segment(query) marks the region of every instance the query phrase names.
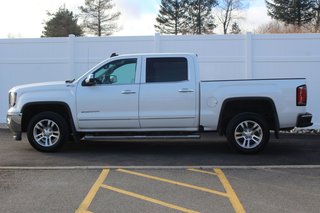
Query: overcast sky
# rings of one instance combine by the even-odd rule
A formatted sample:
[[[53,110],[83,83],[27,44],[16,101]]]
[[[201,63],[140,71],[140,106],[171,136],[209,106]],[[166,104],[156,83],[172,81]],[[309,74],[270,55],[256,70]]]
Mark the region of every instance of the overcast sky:
[[[77,13],[79,12],[78,7],[84,4],[84,0],[0,0],[0,38],[16,37],[17,38],[37,38],[41,36],[45,20],[48,20],[47,11],[52,13],[56,12],[59,7],[65,4],[66,8]],[[138,35],[153,35],[155,32],[154,27],[155,21],[159,8],[160,0],[113,0],[117,8],[122,14],[119,23],[122,29],[113,35],[127,36]],[[264,0],[251,0],[249,9],[245,13],[245,20],[240,24],[243,32],[252,31],[262,24],[267,23],[270,19],[267,14]],[[217,29],[215,33],[219,33]]]

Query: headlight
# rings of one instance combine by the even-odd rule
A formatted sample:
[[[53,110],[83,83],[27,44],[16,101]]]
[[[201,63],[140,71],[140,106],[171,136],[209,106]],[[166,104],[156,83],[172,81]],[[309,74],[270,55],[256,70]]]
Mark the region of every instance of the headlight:
[[[9,95],[9,106],[11,107],[15,106],[16,102],[17,94],[14,92],[10,92]]]

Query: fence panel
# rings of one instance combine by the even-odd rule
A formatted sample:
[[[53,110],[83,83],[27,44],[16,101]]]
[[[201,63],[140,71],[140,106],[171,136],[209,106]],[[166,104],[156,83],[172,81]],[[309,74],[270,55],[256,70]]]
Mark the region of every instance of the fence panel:
[[[318,93],[320,89],[320,74],[319,70],[320,64],[320,34],[308,34],[256,35],[249,33],[243,35],[213,35],[191,36],[165,36],[158,34],[151,36],[123,37],[106,37],[92,38],[70,36],[66,38],[9,39],[0,39],[0,123],[6,123],[6,112],[8,108],[8,90],[15,85],[38,82],[63,80],[77,78],[100,61],[108,57],[114,52],[119,54],[165,52],[190,52],[198,54],[201,80],[216,79],[275,78],[282,78],[303,77],[307,78],[309,99],[308,109],[314,116],[314,128],[320,128],[320,97]]]

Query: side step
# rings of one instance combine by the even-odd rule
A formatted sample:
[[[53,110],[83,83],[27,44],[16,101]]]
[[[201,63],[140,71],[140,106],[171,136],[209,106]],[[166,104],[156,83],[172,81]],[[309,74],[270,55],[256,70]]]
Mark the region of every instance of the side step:
[[[152,139],[200,139],[200,135],[137,135],[127,136],[129,135],[123,136],[102,136],[86,135],[80,140],[87,141],[98,141],[117,140],[125,140]]]

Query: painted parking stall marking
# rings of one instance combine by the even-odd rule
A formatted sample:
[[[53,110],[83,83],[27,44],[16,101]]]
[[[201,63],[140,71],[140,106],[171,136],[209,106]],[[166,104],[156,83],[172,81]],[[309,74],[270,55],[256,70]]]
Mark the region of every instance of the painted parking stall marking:
[[[221,182],[225,189],[231,203],[236,213],[241,213],[245,212],[245,211],[238,197],[237,196],[228,180],[224,174],[221,169],[214,169],[214,171],[215,173],[205,171],[196,169],[190,169],[188,170],[193,171],[217,176]]]
[[[88,209],[91,203],[99,189],[103,183],[106,179],[108,174],[109,174],[110,170],[108,169],[103,169],[101,173],[96,181],[93,185],[85,198],[79,207],[77,211],[76,209],[76,213],[90,213],[90,211],[88,211]]]
[[[227,194],[222,192],[217,191],[205,188],[192,185],[180,182],[170,180],[153,176],[140,173],[127,170],[120,169],[116,171],[118,171],[134,175],[142,177],[159,181],[165,182],[167,183],[176,185],[189,188],[196,190],[197,190],[214,194],[222,196],[227,197]]]
[[[121,195],[133,198],[132,202],[137,199],[143,201],[174,210],[181,212],[189,212],[187,213],[201,212],[203,206],[197,206],[197,209],[193,209],[183,206],[188,204],[182,201],[179,205],[168,202],[162,199],[158,199],[154,197],[147,196],[142,193],[139,193],[124,189],[110,184],[112,177],[110,177],[110,173],[120,173],[129,177],[125,177],[130,179],[130,185],[135,185],[134,181],[132,182],[132,177],[135,177],[155,182],[160,182],[177,188],[177,190],[181,190],[185,188],[196,191],[198,193],[206,193],[214,199],[218,197],[225,199],[229,201],[235,213],[245,213],[245,210],[227,178],[221,169],[216,168],[212,171],[189,168],[191,169],[184,170],[183,169],[184,173],[192,172],[204,175],[210,175],[213,177],[218,179],[221,186],[223,186],[224,191],[215,190],[205,187],[169,179],[131,170],[125,169],[103,169],[101,173],[76,211],[76,213],[93,213],[90,210],[90,206],[92,202],[96,197],[99,190],[101,190],[100,196],[105,193],[117,193]]]
[[[157,204],[173,209],[178,210],[182,212],[191,213],[197,213],[197,211],[195,211],[185,208],[175,205],[165,202],[152,198],[148,197],[135,193],[124,190],[114,187],[108,185],[102,184],[101,187],[102,187],[109,190],[123,194],[129,196],[139,199]]]

